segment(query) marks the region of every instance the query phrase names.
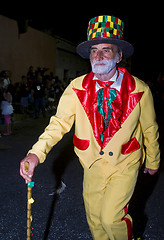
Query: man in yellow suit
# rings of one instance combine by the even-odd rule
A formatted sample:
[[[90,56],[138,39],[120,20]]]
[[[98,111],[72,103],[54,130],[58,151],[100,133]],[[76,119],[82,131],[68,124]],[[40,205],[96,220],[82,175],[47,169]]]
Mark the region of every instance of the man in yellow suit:
[[[140,167],[145,160],[145,171],[152,175],[158,171],[160,159],[160,155],[158,141],[158,127],[156,122],[152,96],[148,86],[143,82],[137,78],[129,74],[125,68],[118,68],[117,63],[133,54],[133,46],[128,42],[123,39],[123,31],[124,23],[119,19],[112,16],[103,15],[91,19],[88,26],[88,40],[78,45],[77,50],[78,54],[84,58],[90,58],[92,70],[89,74],[79,77],[72,81],[63,94],[59,103],[56,115],[52,116],[49,124],[37,142],[28,153],[28,155],[21,161],[20,170],[21,176],[28,182],[32,176],[35,168],[38,164],[44,162],[48,153],[57,142],[62,139],[65,133],[69,132],[75,121],[75,134],[73,140],[75,151],[84,169],[83,194],[85,205],[87,220],[94,240],[128,240],[132,239],[132,220],[128,212],[128,204],[132,196]],[[29,162],[29,171],[25,172],[25,162]]]

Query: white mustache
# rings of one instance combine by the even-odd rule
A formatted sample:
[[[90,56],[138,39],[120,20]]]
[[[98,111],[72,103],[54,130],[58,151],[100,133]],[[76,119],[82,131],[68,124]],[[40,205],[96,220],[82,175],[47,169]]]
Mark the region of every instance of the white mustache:
[[[101,61],[95,60],[92,64],[93,67],[98,64],[107,65],[109,62],[110,61],[112,60],[99,60]]]

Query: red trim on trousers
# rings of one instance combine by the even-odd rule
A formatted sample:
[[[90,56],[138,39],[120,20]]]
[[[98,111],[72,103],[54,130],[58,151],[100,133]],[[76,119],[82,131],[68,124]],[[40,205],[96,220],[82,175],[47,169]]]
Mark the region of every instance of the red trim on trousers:
[[[132,224],[129,218],[125,217],[121,220],[124,221],[125,221],[127,226],[128,236],[128,240],[132,240]],[[127,205],[124,209],[125,215],[127,215],[128,209]]]

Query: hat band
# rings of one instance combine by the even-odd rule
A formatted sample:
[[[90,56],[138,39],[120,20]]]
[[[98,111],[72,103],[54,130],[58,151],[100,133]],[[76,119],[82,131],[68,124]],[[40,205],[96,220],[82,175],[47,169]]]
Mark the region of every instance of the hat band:
[[[118,34],[114,34],[113,32],[113,34],[109,32],[93,32],[92,34],[88,35],[88,40],[90,40],[100,38],[112,38],[119,39],[123,39],[123,37]]]

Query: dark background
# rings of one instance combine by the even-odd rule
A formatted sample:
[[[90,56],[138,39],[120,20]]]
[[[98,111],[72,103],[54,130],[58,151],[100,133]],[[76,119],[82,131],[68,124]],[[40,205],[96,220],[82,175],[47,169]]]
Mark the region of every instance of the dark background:
[[[146,81],[151,81],[153,77],[156,78],[159,72],[163,70],[163,39],[164,35],[163,16],[163,3],[153,2],[128,1],[129,4],[125,4],[125,1],[101,2],[92,2],[89,7],[84,1],[68,2],[50,1],[38,2],[23,1],[19,4],[15,1],[3,3],[1,0],[0,7],[0,13],[18,21],[19,30],[20,34],[24,34],[28,29],[26,24],[40,30],[49,30],[52,34],[60,36],[77,44],[86,39],[87,24],[90,18],[100,15],[107,14],[116,16],[122,19],[125,23],[124,38],[133,44],[135,51],[132,60],[132,73]],[[32,227],[33,227],[34,239],[45,239],[54,239],[91,239],[90,233],[88,227],[85,217],[84,207],[82,197],[82,169],[77,159],[70,163],[69,167],[63,170],[62,178],[67,186],[66,190],[62,193],[58,200],[49,194],[53,192],[55,184],[53,166],[58,162],[72,159],[72,149],[69,144],[72,143],[72,135],[68,135],[50,153],[46,162],[38,167],[34,175],[35,187],[33,191],[33,196],[35,200],[32,211],[33,218]],[[47,124],[48,119],[28,120],[14,123],[14,133],[9,137],[0,137],[1,163],[0,171],[1,199],[0,239],[6,240],[11,239],[16,240],[21,239],[25,239],[26,231],[26,187],[23,180],[19,175],[19,165],[20,161],[25,155]],[[164,185],[164,177],[163,173],[164,165],[162,160],[159,174],[153,176],[145,175],[141,169],[132,203],[130,211],[134,219],[134,228],[138,237],[144,232],[145,239],[157,240],[164,239],[164,210],[163,205],[164,193],[163,189]],[[157,118],[159,124],[161,153],[161,160],[163,159],[163,151],[162,147],[164,142],[163,127],[163,107],[158,107]],[[71,152],[66,152],[68,148]]]
[[[19,31],[23,33],[28,30],[27,24],[30,26],[40,30],[49,31],[52,35],[57,35],[71,41],[76,44],[86,40],[87,25],[91,18],[100,15],[113,15],[118,17],[125,22],[124,33],[124,39],[132,43],[135,49],[135,50],[132,60],[132,73],[146,81],[150,81],[158,76],[159,72],[163,70],[163,52],[164,54],[163,45],[164,30],[163,21],[163,3],[156,1],[151,2],[137,1],[113,1],[88,2],[80,1],[71,2],[67,1],[52,1],[36,2],[24,1],[18,4],[16,1],[7,3],[5,0],[5,3],[1,3],[0,13],[18,21]]]

